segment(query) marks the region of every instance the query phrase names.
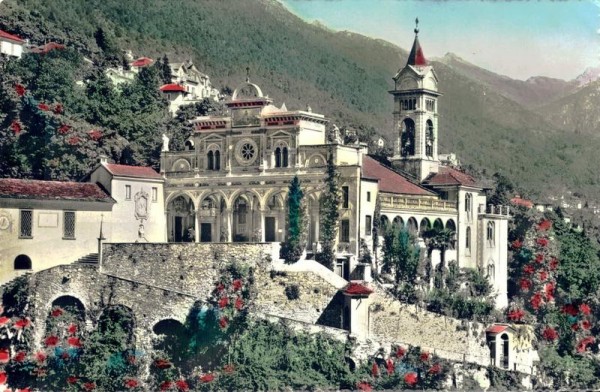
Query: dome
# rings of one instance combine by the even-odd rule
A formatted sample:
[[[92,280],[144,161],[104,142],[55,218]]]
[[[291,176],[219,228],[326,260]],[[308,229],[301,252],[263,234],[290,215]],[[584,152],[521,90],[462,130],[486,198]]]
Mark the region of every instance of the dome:
[[[238,86],[233,93],[232,100],[244,99],[253,98],[263,98],[263,94],[262,91],[258,85],[249,82],[245,82]]]

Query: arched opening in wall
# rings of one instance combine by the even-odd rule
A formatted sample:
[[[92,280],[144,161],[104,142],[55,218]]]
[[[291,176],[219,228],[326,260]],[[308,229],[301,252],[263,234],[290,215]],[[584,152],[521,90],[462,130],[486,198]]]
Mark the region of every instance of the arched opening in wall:
[[[99,317],[97,327],[98,333],[102,336],[110,337],[110,347],[116,352],[122,351],[122,348],[126,348],[126,350],[135,350],[135,340],[134,329],[136,326],[134,314],[130,308],[122,305],[114,305],[105,308]]]
[[[46,318],[46,333],[45,338],[52,336],[69,336],[73,338],[70,342],[69,346],[73,348],[77,348],[81,334],[85,329],[85,324],[86,318],[85,313],[85,306],[78,298],[68,295],[57,297],[52,303]]]
[[[14,260],[14,269],[17,270],[31,270],[32,268],[32,262],[30,258],[26,255],[18,255]]]
[[[285,236],[285,223],[286,215],[284,198],[285,192],[281,192],[272,195],[268,198],[264,219],[264,226],[265,230],[264,237],[264,242],[272,242],[283,241]]]
[[[505,333],[501,335],[501,342],[502,348],[500,360],[501,367],[508,369],[509,365],[509,339],[508,335]]]
[[[235,200],[233,206],[233,242],[262,242],[262,235],[260,221],[260,202],[257,196],[250,192],[242,192]]]
[[[472,202],[473,204],[472,198],[472,194],[470,193],[466,193],[465,196],[465,213],[466,211],[469,217],[472,210],[472,206],[473,208]]]
[[[439,218],[438,218],[434,221],[433,228],[438,231],[442,231],[444,229],[444,225],[441,219]]]
[[[495,271],[494,262],[491,258],[488,262],[487,273],[489,279],[491,284],[494,281],[495,277]]]
[[[434,135],[434,128],[433,123],[431,120],[427,120],[426,123],[426,132],[425,149],[425,153],[427,157],[433,157]]]
[[[381,215],[380,218],[380,228],[384,230],[382,232],[383,234],[388,227],[389,227],[390,221],[389,223],[389,218],[385,215]]]
[[[395,230],[399,230],[404,228],[404,223],[403,219],[399,216],[396,216],[394,219],[392,224]]]
[[[356,369],[356,365],[355,361],[351,358],[347,357],[345,357],[345,362],[347,363],[350,370],[350,371],[354,371]]]
[[[275,167],[277,168],[281,167],[282,161],[282,157],[281,148],[279,147],[277,147],[274,152],[275,162]]]
[[[194,242],[196,230],[195,209],[194,203],[188,195],[179,195],[172,199],[167,206],[167,217],[168,242]]]
[[[494,246],[495,238],[495,226],[494,222],[488,222],[487,224],[486,237],[488,244],[490,247]]]
[[[189,338],[189,333],[182,323],[173,319],[165,319],[160,321],[153,326],[153,332],[158,336],[153,341],[153,346],[154,350],[164,352],[173,362],[176,367],[180,367],[182,361],[186,358],[184,354],[188,348]]]
[[[418,225],[416,220],[414,217],[410,217],[407,225],[409,233],[412,235],[417,235],[418,229]]]
[[[456,225],[454,221],[455,220],[450,219],[446,222],[445,229],[448,231],[452,233],[452,241],[451,245],[453,249],[454,248],[456,241],[457,232],[456,231]]]
[[[282,167],[288,167],[288,149],[287,147],[283,147],[282,152]]]
[[[401,156],[411,156],[415,155],[415,124],[413,120],[409,118],[402,121],[400,138],[401,142]]]
[[[194,150],[194,145],[192,141],[191,140],[187,140],[184,145],[184,149],[187,151],[191,151]]]
[[[423,237],[424,233],[431,229],[431,223],[429,219],[427,218],[423,218],[420,223],[419,228],[419,236],[422,237]]]
[[[215,171],[219,171],[220,169],[220,151],[218,150],[217,149],[214,153],[214,169]]]
[[[468,253],[470,253],[471,249],[471,228],[469,227],[467,227],[465,237],[465,247]]]
[[[213,151],[209,151],[207,154],[207,170],[214,170],[214,155]]]

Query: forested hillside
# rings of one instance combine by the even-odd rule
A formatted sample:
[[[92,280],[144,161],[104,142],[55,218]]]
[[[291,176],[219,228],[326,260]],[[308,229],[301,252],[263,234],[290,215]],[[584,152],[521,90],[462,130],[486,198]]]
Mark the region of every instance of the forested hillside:
[[[95,68],[118,60],[120,50],[131,49],[136,54],[158,59],[166,54],[172,62],[192,58],[199,68],[209,75],[216,88],[233,88],[244,79],[246,67],[250,67],[251,79],[279,104],[285,102],[289,109],[303,109],[309,104],[314,111],[323,113],[339,125],[355,127],[364,138],[376,131],[392,140],[392,98],[387,92],[392,86],[392,77],[406,61],[406,51],[389,43],[346,32],[334,32],[316,24],[309,24],[289,12],[275,0],[235,1],[216,0],[167,2],[155,0],[103,0],[81,1],[5,0],[0,6],[0,28],[40,43],[51,40],[60,42],[94,60]],[[548,121],[481,78],[440,62],[434,62],[443,95],[440,104],[440,150],[457,152],[463,163],[484,171],[489,175],[500,171],[534,194],[554,193],[569,188],[592,195],[597,192],[600,179],[586,164],[595,159],[600,140],[560,131],[557,123]],[[99,28],[105,33],[107,45],[98,45],[97,34]],[[532,92],[525,92],[523,97],[544,95],[546,90],[538,88]],[[421,31],[421,41],[427,56],[427,31]],[[407,49],[412,43],[412,35],[405,38]],[[161,133],[146,127],[146,132],[156,135]],[[518,84],[526,89],[528,83]]]

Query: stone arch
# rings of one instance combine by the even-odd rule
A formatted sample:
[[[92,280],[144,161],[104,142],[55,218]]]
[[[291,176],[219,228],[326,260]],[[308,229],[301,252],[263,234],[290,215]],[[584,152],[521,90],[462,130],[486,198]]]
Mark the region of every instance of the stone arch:
[[[419,226],[419,235],[422,236],[427,230],[431,229],[431,223],[429,219],[425,217],[426,218],[422,218],[420,223]]]
[[[385,215],[381,215],[380,218],[380,227],[384,229],[385,230],[390,224],[389,218]]]
[[[193,139],[189,139],[185,141],[184,146],[184,150],[187,151],[192,151],[195,149],[195,145]]]
[[[234,193],[231,198],[232,202],[233,218],[232,231],[232,238],[234,242],[257,242],[262,241],[263,234],[261,230],[261,197],[257,192],[250,190],[241,190]]]
[[[406,118],[401,122],[400,138],[401,144],[400,142],[401,154],[403,156],[415,156],[415,143],[416,145],[415,136],[415,122],[410,118]]]
[[[425,151],[425,155],[429,157],[433,157],[434,143],[434,127],[433,123],[431,119],[426,120],[426,130]]]
[[[17,270],[31,270],[32,268],[32,262],[30,257],[26,255],[22,254],[17,256],[14,260],[14,269]]]
[[[442,220],[440,219],[442,218],[438,218],[434,221],[433,226],[433,228],[440,231],[444,229],[444,225]]]
[[[167,198],[167,232],[169,242],[191,242],[195,241],[196,223],[195,214],[198,209],[193,196],[187,193],[182,192],[178,192]]]
[[[190,171],[191,167],[190,163],[187,159],[181,158],[176,160],[173,164],[171,168],[171,171],[176,172],[181,172]]]
[[[214,242],[218,241],[223,242],[227,242],[227,218],[226,214],[227,206],[227,199],[223,192],[217,190],[209,192],[205,192],[199,197],[197,215],[199,227],[198,240],[201,242]]]
[[[401,216],[396,216],[393,221],[392,225],[398,229],[403,229],[405,226],[404,222]]]
[[[327,159],[323,155],[319,153],[315,153],[310,156],[305,162],[305,167],[321,167],[326,166],[327,162]]]
[[[256,190],[252,189],[239,189],[237,190],[231,194],[228,200],[229,201],[228,205],[232,208],[234,207],[234,203],[237,198],[242,194],[246,194],[248,193],[252,194],[257,197],[259,201],[262,201],[261,196]]]
[[[446,229],[449,230],[454,231],[452,232],[456,233],[456,224],[453,219],[448,219],[445,226]]]
[[[61,293],[56,296],[49,304],[50,309],[57,307],[68,310],[72,309],[82,314],[85,314],[86,307],[83,301],[79,298],[73,294],[67,294]]]
[[[186,347],[186,338],[188,334],[186,329],[183,323],[173,318],[167,318],[156,322],[152,327],[152,331],[156,337],[153,341],[153,348],[162,352],[165,352],[168,357],[174,361],[176,366],[179,365],[181,358],[181,353],[185,352]]]
[[[419,228],[417,221],[415,217],[410,217],[407,222],[407,227],[410,234],[416,235],[418,231],[418,226]]]

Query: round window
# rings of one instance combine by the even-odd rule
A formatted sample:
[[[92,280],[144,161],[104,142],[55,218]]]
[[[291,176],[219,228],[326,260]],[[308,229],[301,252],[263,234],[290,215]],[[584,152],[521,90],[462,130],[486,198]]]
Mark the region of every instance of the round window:
[[[258,147],[255,141],[250,139],[246,139],[237,143],[235,156],[239,164],[244,165],[250,165],[256,161],[258,154]]]

